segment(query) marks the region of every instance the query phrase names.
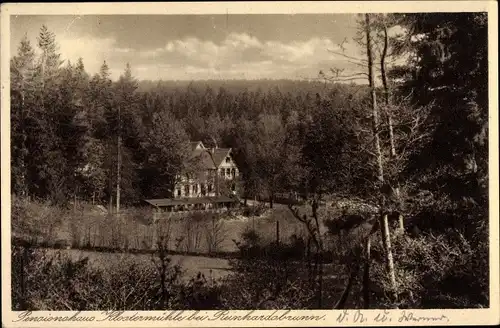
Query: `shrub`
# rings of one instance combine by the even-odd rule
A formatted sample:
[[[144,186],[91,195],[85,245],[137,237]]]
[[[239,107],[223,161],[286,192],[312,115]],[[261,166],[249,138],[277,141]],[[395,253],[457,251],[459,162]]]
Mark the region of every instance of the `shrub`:
[[[17,197],[13,194],[12,198],[11,229],[13,235],[23,238],[30,242],[42,243],[48,246],[53,246],[55,240],[64,238],[64,231],[63,224],[67,219],[69,214],[68,210],[62,207],[54,206],[47,201],[43,203],[35,201],[30,201],[29,199]]]
[[[291,238],[289,243],[265,243],[261,237],[255,230],[248,229],[242,233],[240,241],[236,242],[240,252],[238,258],[229,262],[235,272],[221,280],[221,298],[223,307],[227,309],[286,309],[291,308],[300,309],[313,308],[316,304],[316,294],[315,281],[310,279],[308,268],[304,260],[305,254],[304,240],[296,235]]]
[[[252,206],[247,206],[243,208],[242,214],[247,217],[251,217],[255,216],[257,217],[263,215],[266,211],[267,210],[264,204],[259,203],[259,204]]]
[[[90,266],[86,257],[75,261],[59,252],[51,256],[47,256],[47,251],[26,247],[14,247],[12,254],[12,298],[13,310],[55,310],[149,310],[172,309],[199,309],[206,308],[207,304],[214,308],[219,307],[219,294],[217,285],[209,285],[199,279],[184,283],[181,279],[181,272],[179,267],[171,265],[168,258],[155,255],[153,259],[156,266],[152,265],[140,265],[132,261],[127,261],[100,269]]]
[[[393,242],[393,249],[397,286],[397,290],[399,297],[399,306],[403,308],[463,308],[488,306],[488,276],[483,272],[488,271],[487,253],[487,246],[484,242],[475,248],[458,232],[451,230],[447,234],[435,235],[431,234],[415,238],[405,235],[396,236]],[[379,242],[375,241],[372,254],[375,261],[371,274],[372,289],[377,307],[390,307],[392,302],[384,295],[388,295],[391,289],[383,256],[383,251]]]

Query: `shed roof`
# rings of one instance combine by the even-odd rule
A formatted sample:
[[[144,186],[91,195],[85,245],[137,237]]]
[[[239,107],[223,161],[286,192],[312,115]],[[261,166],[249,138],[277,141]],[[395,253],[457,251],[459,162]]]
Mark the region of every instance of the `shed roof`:
[[[220,196],[216,197],[207,197],[187,198],[171,199],[173,198],[155,199],[144,200],[153,206],[158,207],[162,207],[180,205],[196,204],[219,203],[230,203],[237,202],[236,199],[225,196]]]

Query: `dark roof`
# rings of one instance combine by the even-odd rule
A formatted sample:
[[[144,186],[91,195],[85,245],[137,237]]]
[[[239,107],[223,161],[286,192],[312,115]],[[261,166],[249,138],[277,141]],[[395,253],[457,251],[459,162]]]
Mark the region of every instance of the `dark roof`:
[[[199,159],[201,162],[201,168],[205,170],[208,169],[215,169],[220,166],[220,165],[224,160],[230,153],[232,149],[230,148],[204,148],[202,141],[195,141],[193,142],[189,142],[191,149],[191,154],[190,159],[200,158]],[[200,144],[202,145],[202,149],[195,149]]]
[[[193,156],[191,158],[195,159],[201,167],[201,168],[205,170],[208,169],[216,169],[216,168],[208,150],[204,149],[198,149],[194,150],[191,156]]]
[[[220,203],[237,202],[236,199],[225,196],[220,196],[216,197],[209,197],[187,198],[172,199],[170,198],[160,199],[156,199],[144,200],[148,203],[156,207],[162,207],[178,205],[197,204],[216,203]]]
[[[217,149],[213,149],[213,153],[211,153],[213,160],[216,166],[218,167],[228,155],[231,150],[231,148],[215,148]]]

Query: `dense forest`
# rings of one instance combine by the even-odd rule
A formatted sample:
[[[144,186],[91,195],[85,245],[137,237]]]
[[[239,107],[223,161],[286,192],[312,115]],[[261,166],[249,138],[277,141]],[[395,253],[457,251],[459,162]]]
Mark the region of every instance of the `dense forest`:
[[[83,61],[63,63],[57,50],[57,38],[44,26],[40,31],[37,45],[41,55],[36,57],[33,47],[26,38],[19,45],[18,54],[11,60],[12,184],[14,193],[64,202],[74,198],[106,202],[114,192],[118,133],[123,137],[122,197],[125,203],[132,204],[146,197],[164,197],[166,184],[162,178],[172,174],[182,162],[181,143],[191,140],[200,140],[209,145],[234,148],[237,160],[244,173],[245,191],[250,194],[257,189],[272,192],[295,190],[313,180],[321,181],[330,192],[338,192],[346,188],[362,193],[371,174],[362,163],[369,163],[369,154],[361,150],[367,141],[361,133],[370,123],[367,106],[369,99],[368,87],[362,85],[296,81],[197,81],[192,83],[136,81],[127,65],[118,81],[110,81],[108,63],[104,62],[99,73],[93,76],[86,73]],[[461,180],[473,173],[485,175],[486,165],[487,87],[486,26],[481,17],[439,16],[446,23],[442,29],[435,29],[434,18],[406,16],[400,24],[408,24],[410,33],[393,41],[394,48],[401,52],[411,53],[412,63],[391,70],[393,98],[405,98],[403,109],[391,109],[395,118],[413,115],[396,111],[417,111],[423,106],[432,106],[432,113],[426,118],[433,126],[432,136],[416,145],[401,145],[414,149],[411,160],[407,160],[403,169],[407,181],[416,175],[421,177],[424,169],[430,175],[436,175],[435,165],[441,167],[438,177],[452,184],[453,178]],[[404,125],[394,134],[407,135],[408,117],[394,123]],[[474,194],[470,188],[456,188],[451,184],[448,191]],[[405,42],[411,38],[410,34],[427,36],[418,42]],[[388,129],[382,116],[380,132]],[[458,45],[463,39],[470,45],[464,49]]]
[[[335,68],[326,67],[315,81],[262,80],[246,81],[138,81],[127,64],[118,80],[111,81],[109,70],[113,63],[104,61],[99,73],[92,76],[86,72],[83,60],[73,63],[61,60],[56,37],[46,26],[41,27],[36,45],[30,44],[27,37],[20,43],[17,54],[11,59],[11,155],[12,193],[17,196],[50,201],[53,205],[64,206],[75,199],[108,205],[116,193],[118,146],[120,150],[121,202],[129,206],[139,205],[144,198],[167,198],[173,179],[186,163],[185,145],[190,141],[201,140],[206,146],[231,147],[242,175],[242,196],[272,199],[281,194],[297,193],[308,199],[320,199],[324,196],[361,199],[365,202],[384,207],[387,212],[396,211],[412,222],[418,222],[419,230],[443,233],[451,228],[461,232],[480,254],[481,282],[487,281],[487,249],[483,248],[488,234],[488,60],[487,15],[482,13],[461,13],[457,14],[421,14],[373,15],[371,22],[360,20],[360,47],[367,49],[366,58],[359,59],[360,74],[367,75],[367,84],[353,84]],[[387,30],[392,26],[400,26],[403,33],[388,35]],[[483,285],[482,292],[476,303],[486,304]]]

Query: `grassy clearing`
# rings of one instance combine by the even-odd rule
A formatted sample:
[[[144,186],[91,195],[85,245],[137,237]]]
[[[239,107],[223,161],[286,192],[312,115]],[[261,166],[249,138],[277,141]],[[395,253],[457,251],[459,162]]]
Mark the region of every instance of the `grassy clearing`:
[[[143,267],[153,267],[152,259],[152,255],[146,254],[114,253],[99,252],[79,250],[72,250],[48,250],[47,255],[53,257],[59,253],[75,262],[88,257],[89,267],[106,271],[121,264],[127,266],[133,264]],[[171,265],[179,265],[182,269],[182,278],[188,280],[200,273],[202,273],[208,279],[217,280],[229,274],[231,269],[228,260],[224,259],[198,256],[170,255]]]
[[[81,206],[77,209],[52,207],[49,203],[31,202],[13,196],[12,209],[12,236],[16,239],[48,247],[66,248],[67,246],[77,249],[126,250],[147,250],[152,248],[158,235],[164,237],[168,250],[183,254],[211,254],[233,253],[239,251],[235,242],[239,241],[243,232],[254,229],[264,242],[276,241],[276,223],[279,222],[279,239],[287,242],[293,235],[302,236],[306,233],[302,224],[296,220],[285,206],[276,204],[274,209],[268,209],[262,216],[246,217],[235,213],[215,214],[209,213],[195,214],[182,214],[158,220],[158,224],[152,224],[152,212],[146,208],[127,208],[119,217],[97,213],[88,206]],[[303,205],[301,210],[306,210]]]

